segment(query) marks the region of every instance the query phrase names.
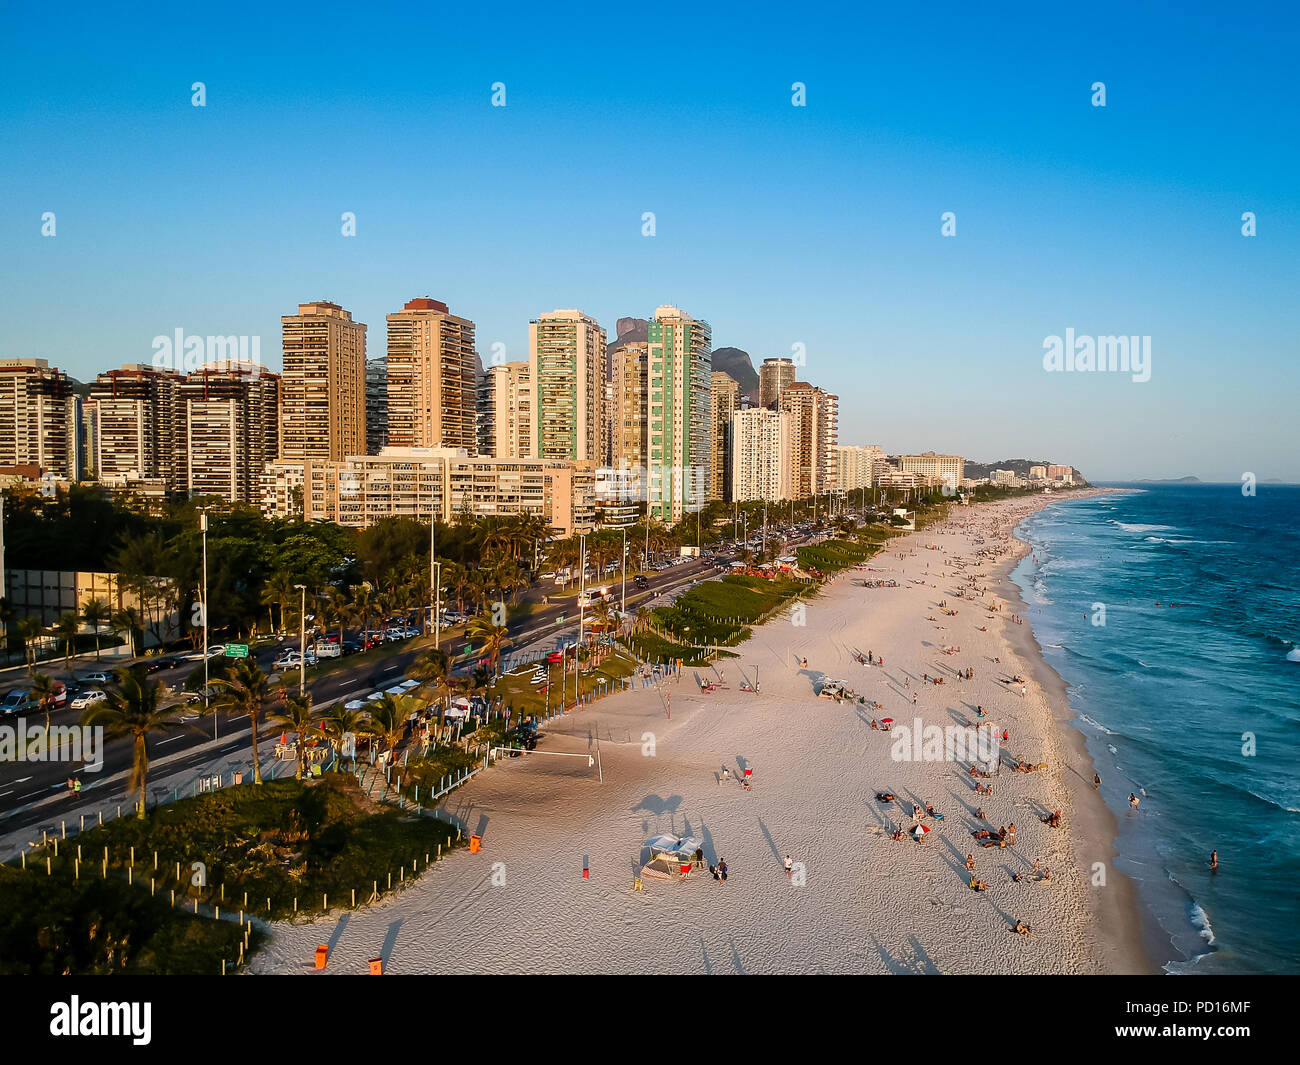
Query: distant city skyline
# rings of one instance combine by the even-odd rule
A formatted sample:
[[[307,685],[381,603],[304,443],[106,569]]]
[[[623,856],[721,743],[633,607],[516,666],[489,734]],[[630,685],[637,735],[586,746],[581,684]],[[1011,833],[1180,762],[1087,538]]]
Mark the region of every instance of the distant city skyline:
[[[44,358],[78,379],[152,358],[152,338],[175,333],[260,337],[263,362],[280,371],[280,319],[305,302],[332,300],[368,327],[368,356],[386,351],[386,318],[415,297],[433,297],[474,323],[482,363],[528,360],[530,322],[556,308],[580,308],[615,338],[618,317],[648,318],[669,303],[710,324],[714,346],[805,359],[797,376],[839,396],[839,440],[902,454],[935,449],[984,463],[1019,457],[1071,463],[1094,481],[1185,477],[1300,481],[1293,398],[1299,393],[1300,280],[1295,16],[1244,3],[1225,19],[1203,5],[1180,6],[1177,18],[1104,4],[1083,20],[1026,6],[1018,31],[969,9],[801,14],[774,39],[762,4],[747,17],[691,11],[691,33],[709,45],[701,61],[630,80],[620,59],[653,47],[662,22],[610,10],[582,16],[586,48],[558,56],[536,50],[555,16],[531,9],[412,13],[345,16],[347,32],[320,36],[304,56],[298,12],[250,7],[221,26],[185,10],[166,23],[87,7],[58,28],[58,48],[28,48],[50,32],[43,15],[17,10],[1,52],[0,358]],[[1045,342],[1065,335],[1150,337],[1150,380],[1119,373],[1046,372]],[[430,68],[425,29],[459,41]],[[45,212],[55,213],[56,236],[41,236]],[[192,107],[193,83],[204,82],[205,107]],[[1106,83],[1106,107],[1093,106],[1095,82]],[[954,214],[955,236],[942,236],[945,211]],[[1241,234],[1249,211],[1258,235]],[[491,106],[499,82],[507,106]]]

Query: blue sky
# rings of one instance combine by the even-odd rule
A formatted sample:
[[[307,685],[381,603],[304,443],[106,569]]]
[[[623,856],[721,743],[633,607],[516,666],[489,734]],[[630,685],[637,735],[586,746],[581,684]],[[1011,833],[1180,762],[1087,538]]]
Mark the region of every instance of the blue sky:
[[[279,316],[312,299],[333,299],[369,325],[369,353],[383,353],[385,316],[414,295],[434,295],[477,323],[480,354],[526,358],[528,320],[556,307],[581,307],[607,327],[669,301],[711,322],[715,345],[743,347],[757,361],[805,345],[804,377],[841,395],[841,440],[901,452],[930,448],[984,460],[1023,456],[1073,463],[1094,479],[1185,475],[1236,481],[1243,471],[1300,482],[1300,284],[1298,15],[1282,5],[1235,4],[1227,16],[1196,5],[1087,4],[1054,13],[1041,5],[891,5],[851,12],[794,5],[662,6],[642,11],[501,4],[475,9],[315,3],[310,6],[13,10],[0,49],[0,356],[43,356],[78,377],[152,357],[152,337],[171,333],[261,335],[265,361],[279,366]],[[1044,372],[1043,338],[1066,332],[1152,336],[1152,378]],[[207,107],[190,106],[192,82],[206,83]],[[942,212],[956,212],[957,236],[940,236]],[[1241,236],[1242,212],[1256,212],[1258,236]],[[44,211],[57,213],[57,237],[40,236]],[[342,212],[356,212],[357,236],[340,235]],[[1091,106],[1093,81],[1106,83],[1107,107]],[[491,107],[492,83],[505,82],[507,107]],[[807,84],[807,107],[791,106],[793,82]],[[656,236],[641,236],[643,211],[656,213]]]

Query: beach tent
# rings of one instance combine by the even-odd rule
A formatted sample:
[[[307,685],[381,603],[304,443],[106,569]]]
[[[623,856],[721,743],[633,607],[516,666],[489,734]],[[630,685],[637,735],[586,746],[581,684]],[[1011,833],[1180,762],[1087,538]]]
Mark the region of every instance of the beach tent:
[[[669,835],[658,835],[646,841],[643,846],[650,850],[651,857],[642,868],[642,875],[654,879],[673,881],[683,880],[692,874],[694,853],[700,846],[700,841],[694,837],[681,838]]]
[[[354,699],[345,704],[345,709],[351,711],[356,711],[362,709],[367,705],[366,701],[358,699]]]
[[[398,686],[405,691],[410,691],[411,689],[419,687],[420,682],[413,680],[406,680]]]
[[[386,690],[385,693],[396,697],[405,694],[405,689],[399,685],[395,685]]]

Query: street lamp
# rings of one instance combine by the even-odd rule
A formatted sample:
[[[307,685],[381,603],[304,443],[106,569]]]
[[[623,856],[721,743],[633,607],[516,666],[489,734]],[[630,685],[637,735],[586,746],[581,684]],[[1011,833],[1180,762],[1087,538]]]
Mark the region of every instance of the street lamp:
[[[209,506],[198,507],[202,545],[202,587],[201,591],[202,607],[204,679],[203,694],[203,704],[206,713],[209,709],[209,642],[207,552],[208,512]],[[214,739],[216,739],[218,727],[217,716],[214,714]]]
[[[622,558],[622,579],[621,602],[621,610],[625,615],[626,611],[626,574],[628,550],[627,541],[627,534],[626,525],[621,530],[623,539]]]
[[[440,641],[440,626],[441,622],[440,599],[440,581],[441,563],[436,561],[434,562],[435,571],[435,593],[434,618],[435,650],[438,649]]]
[[[305,695],[305,629],[306,623],[305,610],[306,584],[295,584],[295,588],[301,591],[300,634],[300,696]]]

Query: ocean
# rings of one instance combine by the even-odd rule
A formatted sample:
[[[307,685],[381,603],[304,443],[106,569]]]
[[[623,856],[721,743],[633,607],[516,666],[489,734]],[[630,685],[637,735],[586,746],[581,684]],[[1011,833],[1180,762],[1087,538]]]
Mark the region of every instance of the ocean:
[[[1017,533],[1034,548],[1012,571],[1045,657],[1065,681],[1076,720],[1103,781],[1101,794],[1119,821],[1116,866],[1136,881],[1144,916],[1159,943],[1157,962],[1171,973],[1300,973],[1300,487],[1260,485],[1250,497],[1237,485],[1135,485],[1136,492],[1057,502],[1026,518]],[[1217,849],[1220,869],[1208,868]]]

